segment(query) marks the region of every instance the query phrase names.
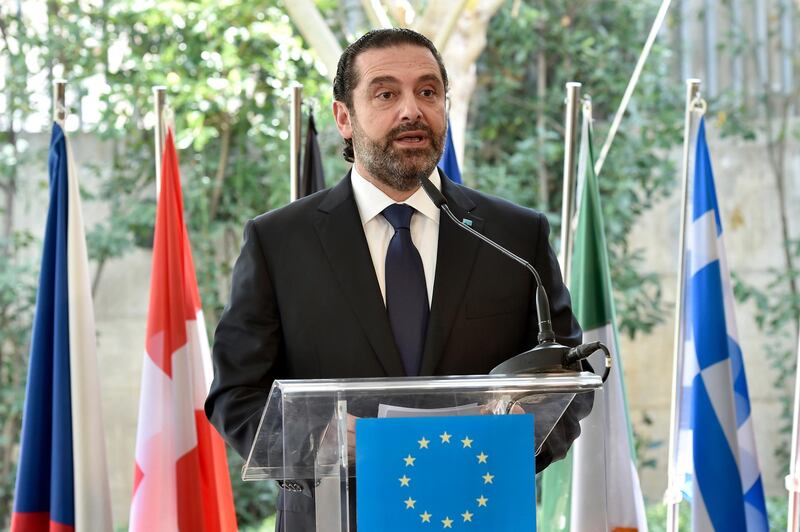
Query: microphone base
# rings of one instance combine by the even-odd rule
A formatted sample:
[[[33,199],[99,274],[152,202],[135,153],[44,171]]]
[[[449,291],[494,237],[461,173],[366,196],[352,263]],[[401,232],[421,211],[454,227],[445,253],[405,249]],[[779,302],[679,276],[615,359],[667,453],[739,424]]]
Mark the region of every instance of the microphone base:
[[[514,375],[544,373],[571,372],[575,371],[563,365],[564,357],[570,348],[554,342],[543,342],[533,348],[517,355],[493,368],[488,374],[493,375]]]

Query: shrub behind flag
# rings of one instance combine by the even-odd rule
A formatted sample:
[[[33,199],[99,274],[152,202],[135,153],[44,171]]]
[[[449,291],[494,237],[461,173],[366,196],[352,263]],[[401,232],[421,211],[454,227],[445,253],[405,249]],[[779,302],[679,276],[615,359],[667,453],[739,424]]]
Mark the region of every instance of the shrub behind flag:
[[[236,522],[224,443],[206,419],[203,409],[211,374],[209,349],[189,241],[183,218],[183,207],[177,158],[172,132],[168,130],[163,158],[161,188],[157,210],[146,343],[141,386],[133,495],[130,517],[130,531],[177,530],[205,531],[236,530]]]
[[[46,224],[34,322],[33,327],[11,530],[15,532],[46,530],[88,530],[107,531],[113,528],[97,365],[93,305],[77,174],[70,145],[61,126],[53,123],[49,157],[50,198]]]
[[[356,423],[357,524],[359,532],[385,532],[423,530],[489,530],[499,532],[535,531],[535,484],[533,415],[476,416],[374,419],[359,419]]]
[[[687,227],[686,282],[684,290],[684,314],[681,318],[684,338],[681,377],[682,384],[676,472],[683,481],[683,493],[692,504],[692,529],[698,532],[717,530],[759,532],[768,530],[765,500],[756,451],[747,383],[735,320],[733,294],[723,244],[723,234],[703,119],[697,133],[692,189],[690,222]]]

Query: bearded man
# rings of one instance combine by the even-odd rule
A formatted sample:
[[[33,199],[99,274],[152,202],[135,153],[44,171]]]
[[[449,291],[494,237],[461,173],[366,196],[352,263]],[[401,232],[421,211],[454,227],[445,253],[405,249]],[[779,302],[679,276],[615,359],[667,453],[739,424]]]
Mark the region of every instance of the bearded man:
[[[439,188],[457,217],[535,265],[550,297],[552,321],[559,342],[576,346],[581,338],[548,236],[549,226],[544,215],[454,183],[436,169],[446,135],[447,74],[439,53],[427,38],[406,28],[370,31],[348,47],[340,58],[334,85],[333,115],[345,143],[344,156],[354,166],[337,185],[260,216],[246,223],[241,253],[235,265],[229,302],[216,329],[213,350],[215,376],[206,404],[206,415],[241,456],[248,456],[270,387],[275,379],[302,379],[485,374],[500,363],[536,345],[538,322],[534,299],[535,282],[529,272],[441,217],[440,212],[420,187],[420,178],[427,177]],[[562,457],[580,431],[577,420],[589,413],[591,400],[569,409],[537,457],[537,470]],[[307,485],[282,493],[279,521],[286,530],[314,530],[313,488]]]

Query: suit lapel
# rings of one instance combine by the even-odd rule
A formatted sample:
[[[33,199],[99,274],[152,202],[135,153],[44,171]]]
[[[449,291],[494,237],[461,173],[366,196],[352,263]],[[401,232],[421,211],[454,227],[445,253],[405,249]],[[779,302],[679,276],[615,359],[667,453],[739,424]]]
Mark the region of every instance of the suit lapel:
[[[367,244],[358,210],[353,196],[349,172],[346,177],[330,191],[318,208],[314,225],[332,269],[365,334],[388,376],[401,376],[405,374],[399,352],[396,347]]]
[[[454,224],[443,212],[439,224],[439,236],[433,297],[426,341],[420,373],[422,375],[433,375],[440,360],[457,314],[461,307],[480,244],[479,240]],[[468,213],[476,207],[474,203],[440,172],[442,183],[442,190],[454,215],[460,220],[466,219],[472,222],[472,228],[481,231],[484,221]]]

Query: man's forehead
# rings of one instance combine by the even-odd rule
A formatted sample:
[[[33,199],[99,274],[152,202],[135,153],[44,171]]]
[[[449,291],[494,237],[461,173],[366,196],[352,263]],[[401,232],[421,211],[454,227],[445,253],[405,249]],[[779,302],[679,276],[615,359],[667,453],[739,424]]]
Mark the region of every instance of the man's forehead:
[[[439,66],[433,54],[426,47],[408,44],[365,50],[356,57],[355,65],[358,77],[358,86],[371,83],[375,80],[418,78],[435,79],[443,83]]]

